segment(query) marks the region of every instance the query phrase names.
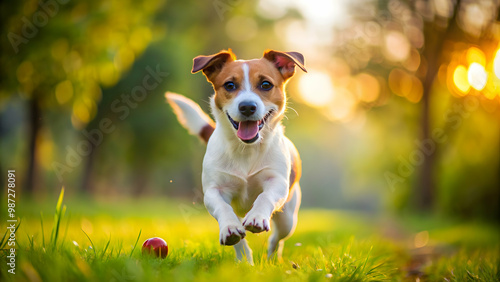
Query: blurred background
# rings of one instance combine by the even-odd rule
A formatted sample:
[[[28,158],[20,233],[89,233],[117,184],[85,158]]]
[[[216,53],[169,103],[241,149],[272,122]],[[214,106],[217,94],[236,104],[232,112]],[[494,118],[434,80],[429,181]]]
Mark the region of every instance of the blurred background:
[[[206,110],[213,90],[202,74],[191,75],[192,59],[199,54],[209,55],[230,47],[240,59],[260,58],[265,49],[300,52],[305,56],[308,73],[298,72],[288,85],[289,107],[285,123],[287,136],[297,145],[303,160],[303,206],[381,212],[424,212],[464,218],[494,220],[500,218],[500,38],[499,1],[434,0],[424,1],[273,0],[265,1],[220,0],[200,1],[186,0],[103,1],[31,0],[1,2],[0,109],[0,180],[6,184],[7,169],[15,169],[19,198],[54,199],[63,185],[69,197],[84,196],[108,200],[135,197],[163,197],[201,204],[201,166],[205,146],[180,126],[164,98],[165,91],[179,92],[198,102]]]

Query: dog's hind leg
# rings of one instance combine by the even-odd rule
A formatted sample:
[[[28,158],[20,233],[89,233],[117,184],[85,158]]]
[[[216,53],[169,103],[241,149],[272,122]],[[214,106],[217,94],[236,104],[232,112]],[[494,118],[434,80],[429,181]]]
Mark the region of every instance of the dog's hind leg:
[[[241,239],[238,243],[234,245],[234,248],[236,253],[236,257],[238,261],[242,261],[244,256],[250,265],[254,265],[253,259],[253,255],[252,251],[248,245],[246,239]]]
[[[272,218],[273,226],[273,232],[269,238],[268,255],[268,259],[272,258],[275,252],[277,253],[278,259],[281,259],[284,245],[284,240],[293,234],[294,231],[297,224],[298,216],[298,211],[300,206],[301,198],[301,192],[300,187],[298,183],[296,183],[290,192],[291,194],[288,201],[285,204],[282,210],[277,212],[273,214]]]

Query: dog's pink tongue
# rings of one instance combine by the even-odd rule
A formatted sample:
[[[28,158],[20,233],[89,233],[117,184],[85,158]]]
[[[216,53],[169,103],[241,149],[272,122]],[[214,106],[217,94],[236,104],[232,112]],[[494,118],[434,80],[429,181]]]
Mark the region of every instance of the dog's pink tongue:
[[[258,121],[243,121],[239,123],[237,134],[237,135],[240,139],[245,140],[250,140],[254,138],[258,133]]]

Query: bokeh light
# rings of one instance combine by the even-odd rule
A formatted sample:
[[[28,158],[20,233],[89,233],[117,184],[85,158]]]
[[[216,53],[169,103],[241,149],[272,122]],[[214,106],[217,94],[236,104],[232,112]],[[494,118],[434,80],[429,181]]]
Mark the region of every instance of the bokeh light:
[[[345,121],[351,118],[356,105],[356,101],[352,94],[346,89],[341,87],[337,87],[339,88],[334,88],[334,95],[332,101],[329,105],[327,109],[327,116],[331,119],[335,121],[339,120],[341,121]]]
[[[114,65],[117,70],[122,71],[128,70],[134,61],[135,57],[134,53],[131,49],[126,46],[122,46],[115,55],[114,60]]]
[[[406,36],[400,32],[394,31],[389,31],[385,36],[385,45],[386,57],[390,60],[398,62],[406,60],[410,52],[410,44]]]
[[[331,78],[327,73],[320,71],[314,70],[310,70],[307,75],[300,76],[299,86],[301,98],[308,104],[315,107],[322,107],[331,102],[333,98],[334,92],[333,84]]]
[[[57,85],[55,89],[55,95],[57,100],[60,105],[64,104],[70,100],[72,98],[73,94],[73,86],[71,82],[72,81],[66,80],[64,81],[63,81],[58,84]]]
[[[496,53],[493,64],[493,69],[496,76],[496,77],[500,79],[500,48]]]
[[[479,91],[483,90],[486,85],[487,81],[487,74],[485,70],[484,66],[478,63],[472,63],[469,67],[467,74],[468,74],[468,80],[472,88],[473,88]]]
[[[494,78],[490,79],[489,79],[484,90],[483,91],[484,96],[488,99],[491,100],[495,99],[498,96],[500,96],[500,84],[498,80]]]
[[[47,169],[50,168],[53,162],[54,147],[54,143],[52,142],[51,141],[50,131],[46,130],[44,130],[36,141],[37,142],[37,146],[40,146],[40,151],[39,149],[37,158],[38,157],[40,161],[40,164],[42,167]]]
[[[399,96],[404,97],[409,101],[415,103],[419,102],[422,97],[423,93],[423,86],[420,80],[416,77],[400,69],[393,69],[389,75],[389,86],[392,92]]]
[[[414,244],[415,248],[421,248],[426,246],[429,242],[429,232],[427,231],[423,231],[416,234],[414,240]]]
[[[257,7],[256,12],[261,16],[265,18],[274,20],[278,19],[282,17],[286,14],[289,3],[289,1],[287,0],[260,0]]]
[[[379,96],[380,92],[380,86],[378,80],[373,76],[367,73],[359,73],[354,79],[354,92],[359,100],[364,102],[369,103],[376,101]]]
[[[315,0],[305,1],[295,0],[294,4],[301,12],[307,20],[316,26],[342,26],[348,24],[349,22],[350,15],[347,10],[347,6],[346,4],[350,1],[342,0],[333,1],[325,0]]]
[[[109,87],[113,85],[117,82],[119,78],[119,74],[116,68],[114,63],[110,62],[105,62],[99,69],[99,77],[101,82],[103,86]]]
[[[416,49],[412,49],[407,59],[403,62],[403,66],[408,70],[413,72],[417,71],[421,63],[421,58],[419,53]]]
[[[471,86],[470,85],[468,79],[467,70],[464,65],[460,65],[455,68],[455,69],[453,73],[453,80],[454,84],[459,91],[463,94],[467,94]]]
[[[473,63],[477,63],[483,66],[487,65],[486,64],[486,60],[484,52],[479,49],[475,47],[472,47],[468,49],[466,55],[467,61],[469,65]]]

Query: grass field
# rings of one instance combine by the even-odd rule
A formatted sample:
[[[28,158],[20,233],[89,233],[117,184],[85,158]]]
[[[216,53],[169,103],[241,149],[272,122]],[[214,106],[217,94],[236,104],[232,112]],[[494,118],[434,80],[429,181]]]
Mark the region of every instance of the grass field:
[[[65,199],[62,205],[57,205],[57,199],[19,202],[16,211],[21,223],[16,235],[18,246],[15,274],[10,274],[6,263],[0,264],[1,281],[235,281],[275,281],[288,280],[379,281],[383,280],[406,281],[498,281],[499,275],[500,231],[497,225],[477,222],[456,222],[452,220],[419,217],[415,216],[395,217],[384,215],[371,215],[342,211],[303,209],[299,216],[299,224],[294,235],[286,242],[283,261],[267,260],[265,253],[268,234],[248,234],[249,243],[254,252],[255,266],[235,262],[233,248],[218,245],[218,229],[216,221],[207,214],[202,205],[156,198],[158,199],[125,199],[109,202],[85,199]],[[169,243],[169,256],[164,260],[142,255],[141,248],[143,240],[156,236],[164,238]],[[2,252],[2,261],[7,261],[7,252]],[[5,238],[1,246],[5,249]]]

